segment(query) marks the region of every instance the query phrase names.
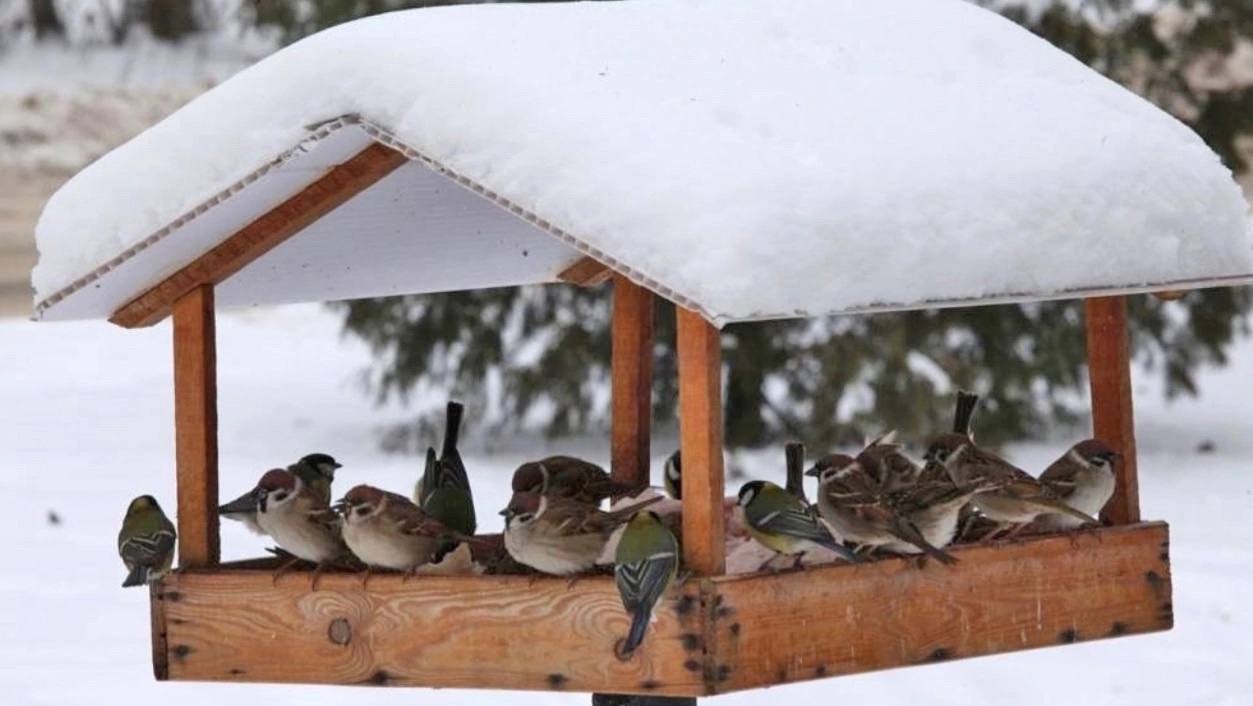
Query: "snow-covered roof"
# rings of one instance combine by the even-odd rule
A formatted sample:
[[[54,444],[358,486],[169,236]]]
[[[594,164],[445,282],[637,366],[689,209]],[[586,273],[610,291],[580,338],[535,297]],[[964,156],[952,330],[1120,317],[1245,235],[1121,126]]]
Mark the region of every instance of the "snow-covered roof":
[[[40,261],[33,274],[38,319],[106,317],[376,140],[391,145],[412,160],[221,283],[217,301],[225,306],[439,291],[548,281],[585,254],[721,324],[734,321],[1211,285],[1245,280],[1253,270],[1253,244],[1247,206],[1230,173],[1196,135],[1173,118],[1000,16],[958,0],[632,0],[562,4],[462,6],[392,13],[342,25],[292,45],[237,75],[80,173],[51,199],[37,227]]]

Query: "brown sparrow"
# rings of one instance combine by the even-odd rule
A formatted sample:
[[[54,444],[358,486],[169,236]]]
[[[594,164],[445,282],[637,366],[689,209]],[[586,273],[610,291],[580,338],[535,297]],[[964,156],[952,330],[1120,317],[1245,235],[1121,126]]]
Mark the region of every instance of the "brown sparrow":
[[[504,546],[514,560],[544,573],[563,576],[578,574],[595,566],[601,558],[612,534],[638,511],[663,499],[659,495],[606,513],[593,505],[566,497],[528,492],[515,492],[508,505],[500,514],[505,517]]]
[[[522,464],[515,470],[512,480],[513,493],[534,493],[547,496],[571,499],[587,504],[598,505],[603,499],[639,491],[637,487],[615,482],[605,470],[596,464],[574,457],[558,455]]]
[[[1112,496],[1115,488],[1114,464],[1121,456],[1104,443],[1096,439],[1087,439],[1076,444],[1044,471],[1039,480],[1068,505],[1092,517],[1098,517],[1101,511]],[[1053,529],[1067,529],[1077,527],[1083,524],[1071,515],[1050,514],[1040,518],[1039,523],[1043,527]]]
[[[404,496],[366,485],[358,485],[350,490],[335,507],[343,515],[342,536],[351,552],[369,567],[387,568],[413,574],[417,568],[431,561],[435,553],[450,540],[467,541],[467,537],[456,532],[434,519]]]
[[[346,557],[347,550],[340,536],[339,519],[324,501],[322,495],[290,470],[274,469],[265,473],[258,482],[255,491],[257,502],[257,522],[262,531],[274,540],[277,546],[295,557],[277,570],[274,576],[275,581],[299,559],[317,564],[312,581],[315,588],[318,576],[327,563]]]

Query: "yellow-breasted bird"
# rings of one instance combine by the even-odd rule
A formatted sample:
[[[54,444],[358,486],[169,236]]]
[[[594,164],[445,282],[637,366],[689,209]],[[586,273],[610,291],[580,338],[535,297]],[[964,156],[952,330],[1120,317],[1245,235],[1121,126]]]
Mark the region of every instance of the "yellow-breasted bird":
[[[676,577],[679,564],[679,545],[674,535],[654,512],[640,511],[630,520],[619,540],[615,554],[615,579],[625,610],[632,618],[630,630],[621,650],[622,655],[630,655],[643,642],[655,605],[664,595]]]
[[[155,499],[149,495],[143,495],[136,498],[130,503],[118,536],[118,551],[128,572],[122,587],[131,587],[155,582],[168,573],[172,567],[175,550],[176,530]]]
[[[739,505],[743,510],[749,534],[756,541],[777,553],[792,557],[798,567],[804,554],[816,547],[828,549],[847,561],[854,563],[859,561],[852,551],[836,540],[804,501],[775,484],[767,481],[756,480],[744,484],[738,493]]]

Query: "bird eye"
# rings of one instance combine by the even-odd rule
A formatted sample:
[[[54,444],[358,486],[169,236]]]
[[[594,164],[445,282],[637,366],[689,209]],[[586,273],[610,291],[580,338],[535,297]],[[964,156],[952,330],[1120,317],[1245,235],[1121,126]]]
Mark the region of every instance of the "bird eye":
[[[534,516],[532,513],[524,513],[515,515],[515,520],[522,523],[526,523],[531,521]]]
[[[284,501],[288,496],[288,492],[281,492],[275,495],[275,501],[280,502]]]
[[[368,514],[368,508],[364,506],[359,506],[354,509],[354,513],[359,517],[362,517]]]

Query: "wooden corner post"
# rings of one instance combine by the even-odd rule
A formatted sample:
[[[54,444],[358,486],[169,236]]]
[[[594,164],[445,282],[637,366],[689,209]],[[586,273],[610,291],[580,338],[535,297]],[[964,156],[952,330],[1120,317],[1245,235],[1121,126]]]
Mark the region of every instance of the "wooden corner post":
[[[721,392],[721,348],[719,331],[697,313],[676,306],[680,428],[682,460],[682,524],[684,563],[687,569],[704,576],[721,575],[725,570],[725,544],[723,509],[724,483],[723,454],[723,420]]]
[[[202,568],[219,562],[218,475],[214,294],[212,285],[199,285],[173,303],[173,331],[177,488],[177,517],[179,566]]]
[[[1127,301],[1125,296],[1091,298],[1085,301],[1086,336],[1094,431],[1094,435],[1121,454],[1122,460],[1115,465],[1116,485],[1114,494],[1102,513],[1102,521],[1113,524],[1127,524],[1139,522],[1140,516],[1130,363],[1130,345],[1127,322]]]
[[[653,293],[618,275],[613,286],[612,339],[612,422],[611,469],[614,480],[635,485],[649,485],[652,371],[654,336],[654,298]]]

